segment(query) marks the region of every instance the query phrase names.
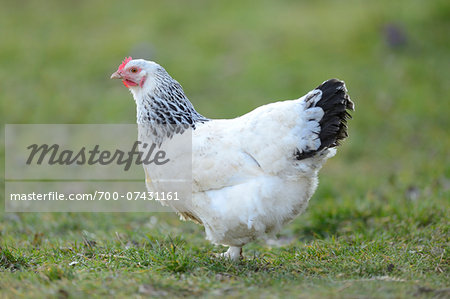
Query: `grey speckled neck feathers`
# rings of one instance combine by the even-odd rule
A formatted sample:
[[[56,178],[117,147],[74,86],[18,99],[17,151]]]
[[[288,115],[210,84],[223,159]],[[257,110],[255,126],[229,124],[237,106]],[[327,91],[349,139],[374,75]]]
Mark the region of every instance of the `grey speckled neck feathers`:
[[[140,129],[140,136],[143,138],[151,138],[151,140],[160,146],[167,138],[171,139],[176,134],[181,134],[189,129],[195,129],[198,124],[210,121],[208,119],[197,112],[186,96],[180,84],[169,75],[160,65],[151,78],[146,80],[151,80],[139,92],[133,93],[137,106],[137,123]]]
[[[178,125],[182,126],[187,125],[194,129],[197,123],[203,123],[209,120],[197,112],[186,96],[180,84],[175,80],[161,67],[155,74],[154,79],[154,86],[148,90],[144,90],[140,99],[137,99],[137,124]]]

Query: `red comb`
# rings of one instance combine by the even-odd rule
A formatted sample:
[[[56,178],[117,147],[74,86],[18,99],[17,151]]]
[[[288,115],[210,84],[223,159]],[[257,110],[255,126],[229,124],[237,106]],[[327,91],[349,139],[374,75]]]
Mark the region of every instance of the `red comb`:
[[[126,57],[122,62],[118,69],[118,70],[122,70],[126,65],[128,62],[132,60],[132,57]]]

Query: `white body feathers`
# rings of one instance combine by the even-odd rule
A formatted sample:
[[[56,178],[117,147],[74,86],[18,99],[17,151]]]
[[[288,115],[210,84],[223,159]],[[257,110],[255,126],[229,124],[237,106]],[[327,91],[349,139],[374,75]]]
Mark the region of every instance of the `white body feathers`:
[[[319,121],[323,115],[322,109],[318,107],[306,109],[305,97],[297,100],[274,103],[260,107],[238,118],[227,120],[214,120],[201,124],[193,133],[193,195],[192,206],[189,212],[204,224],[208,239],[214,243],[233,246],[241,246],[255,239],[277,231],[286,223],[305,210],[308,201],[317,187],[317,174],[324,161],[335,153],[335,149],[329,149],[312,158],[298,161],[294,156],[294,149],[308,147],[316,150],[320,145],[320,140],[315,132],[320,132]],[[310,101],[318,101],[322,93],[317,90],[308,94]]]

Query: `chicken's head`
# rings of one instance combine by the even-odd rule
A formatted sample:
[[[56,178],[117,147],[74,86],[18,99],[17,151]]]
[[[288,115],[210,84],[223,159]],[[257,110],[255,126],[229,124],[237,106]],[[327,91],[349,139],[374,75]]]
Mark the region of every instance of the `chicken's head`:
[[[138,87],[142,88],[148,77],[152,75],[152,69],[156,67],[150,63],[151,62],[140,59],[133,60],[131,57],[126,57],[123,61],[119,66],[117,71],[111,75],[111,79],[121,79],[124,84],[127,88]]]

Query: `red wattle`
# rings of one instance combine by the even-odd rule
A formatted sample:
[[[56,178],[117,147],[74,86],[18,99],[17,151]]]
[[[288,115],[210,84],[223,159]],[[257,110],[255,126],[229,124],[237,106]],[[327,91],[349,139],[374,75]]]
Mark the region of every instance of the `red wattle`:
[[[138,84],[134,82],[127,79],[121,81],[123,82],[123,83],[127,88],[131,86],[137,86]]]

